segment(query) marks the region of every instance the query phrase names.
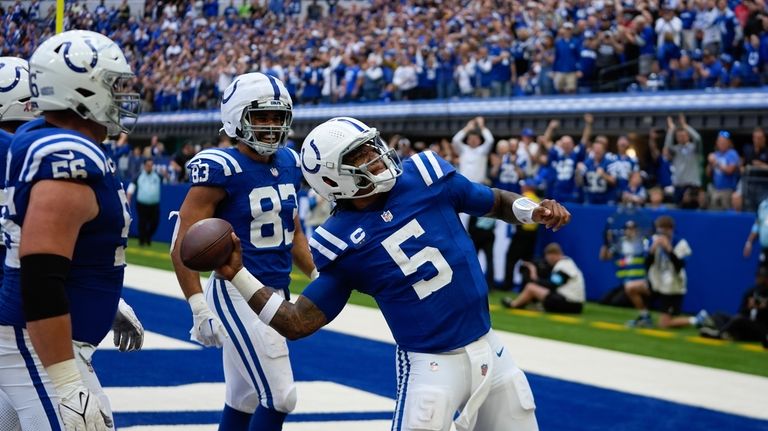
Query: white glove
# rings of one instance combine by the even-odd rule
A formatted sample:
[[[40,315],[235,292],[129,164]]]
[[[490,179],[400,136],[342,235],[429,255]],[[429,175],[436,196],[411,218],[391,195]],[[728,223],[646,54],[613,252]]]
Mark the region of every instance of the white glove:
[[[92,394],[83,382],[74,359],[70,359],[47,367],[46,370],[60,396],[59,409],[60,415],[66,431],[111,431],[114,425],[108,414],[102,410],[97,397]]]
[[[224,341],[228,336],[225,329],[219,319],[215,316],[206,303],[202,293],[198,293],[187,298],[193,313],[193,326],[190,332],[190,339],[199,343],[207,347],[221,347]]]
[[[121,352],[134,351],[140,350],[143,344],[144,330],[142,325],[131,307],[121,298],[118,305],[118,309],[112,326],[113,334],[113,340],[114,344]]]

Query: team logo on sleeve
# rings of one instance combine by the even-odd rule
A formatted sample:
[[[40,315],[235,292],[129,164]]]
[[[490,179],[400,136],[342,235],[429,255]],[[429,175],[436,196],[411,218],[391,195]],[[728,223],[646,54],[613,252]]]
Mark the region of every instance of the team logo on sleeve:
[[[481,374],[481,376],[485,377],[487,375],[488,369],[488,365],[486,364],[482,364],[480,368]]]
[[[381,214],[381,218],[387,223],[392,221],[393,220],[393,216],[391,212],[388,209]]]

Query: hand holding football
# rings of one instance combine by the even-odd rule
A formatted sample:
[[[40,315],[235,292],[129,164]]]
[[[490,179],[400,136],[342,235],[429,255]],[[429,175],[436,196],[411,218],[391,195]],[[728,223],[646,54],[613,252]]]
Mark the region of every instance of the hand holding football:
[[[227,221],[217,218],[209,218],[198,221],[189,228],[181,243],[180,256],[185,266],[195,271],[204,272],[210,271],[224,264],[233,250],[234,245],[231,236],[233,228]]]

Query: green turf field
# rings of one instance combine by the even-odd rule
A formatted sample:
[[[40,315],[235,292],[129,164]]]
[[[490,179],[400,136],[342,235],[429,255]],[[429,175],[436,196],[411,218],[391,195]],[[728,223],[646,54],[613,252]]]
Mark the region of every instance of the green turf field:
[[[689,328],[679,330],[629,329],[624,326],[625,322],[635,316],[634,310],[611,307],[588,303],[583,314],[578,316],[555,315],[529,310],[504,310],[498,305],[502,294],[492,291],[490,298],[493,326],[498,329],[528,335],[660,358],[759,375],[768,376],[768,352],[758,344],[729,342],[699,338],[695,329]],[[139,248],[136,240],[131,239],[126,255],[129,263],[168,270],[172,269],[168,252],[169,246],[165,243],[156,243],[149,247]],[[295,272],[291,290],[298,294],[309,280],[299,272]],[[354,304],[376,307],[375,302],[369,296],[354,293],[350,301]]]

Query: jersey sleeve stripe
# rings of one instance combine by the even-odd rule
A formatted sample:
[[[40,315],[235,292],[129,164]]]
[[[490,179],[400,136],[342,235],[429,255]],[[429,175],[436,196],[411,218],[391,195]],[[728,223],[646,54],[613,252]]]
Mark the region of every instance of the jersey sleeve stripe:
[[[309,239],[309,246],[315,249],[324,256],[331,261],[336,260],[337,254],[332,251],[318,242],[314,237]]]
[[[433,181],[425,165],[421,158],[421,154],[418,154],[414,156],[413,155],[412,159],[426,185],[429,186],[433,183]]]
[[[435,173],[437,179],[441,178],[445,174],[440,166],[438,161],[432,151],[427,151],[422,154],[427,158]]]
[[[294,158],[296,163],[296,167],[300,167],[300,160],[298,155],[293,149],[289,148],[287,148],[290,153]]]
[[[27,172],[34,171],[26,175],[27,181],[31,180],[39,169],[39,164],[44,156],[38,157],[37,152],[48,143],[57,140],[67,141],[70,145],[65,148],[59,148],[51,152],[62,150],[73,150],[85,154],[92,159],[99,169],[104,173],[106,172],[106,158],[101,149],[92,142],[88,140],[72,134],[65,133],[61,133],[41,138],[33,142],[27,150],[19,180],[24,181],[24,175],[25,169]],[[51,153],[49,151],[46,155]]]
[[[343,241],[322,227],[318,227],[315,231],[318,235],[336,247],[341,251],[345,250],[347,248],[347,244]]]
[[[199,159],[206,159],[217,163],[222,166],[226,176],[232,175],[232,168],[234,168],[235,173],[240,173],[243,171],[238,161],[231,155],[224,151],[215,149],[210,149],[206,150],[203,150],[190,160],[187,165],[192,163]]]
[[[79,142],[63,141],[44,146],[43,148],[37,149],[32,157],[32,162],[27,166],[27,175],[22,178],[23,172],[20,176],[19,181],[31,182],[39,170],[42,159],[51,154],[56,152],[69,150],[81,154],[90,159],[99,169],[103,175],[106,175],[106,164],[102,154],[95,153],[91,148],[85,147]],[[33,151],[30,149],[28,155]]]
[[[241,173],[243,171],[238,161],[230,154],[225,151],[217,149],[209,149],[208,151],[216,154],[224,158],[230,162],[236,173]]]
[[[230,176],[233,174],[232,170],[227,162],[225,158],[217,154],[209,153],[204,154],[200,153],[187,163],[187,167],[194,164],[199,163],[203,160],[207,160],[218,164],[222,166],[223,170],[225,176]],[[240,172],[243,170],[237,171],[237,166],[235,172]]]

